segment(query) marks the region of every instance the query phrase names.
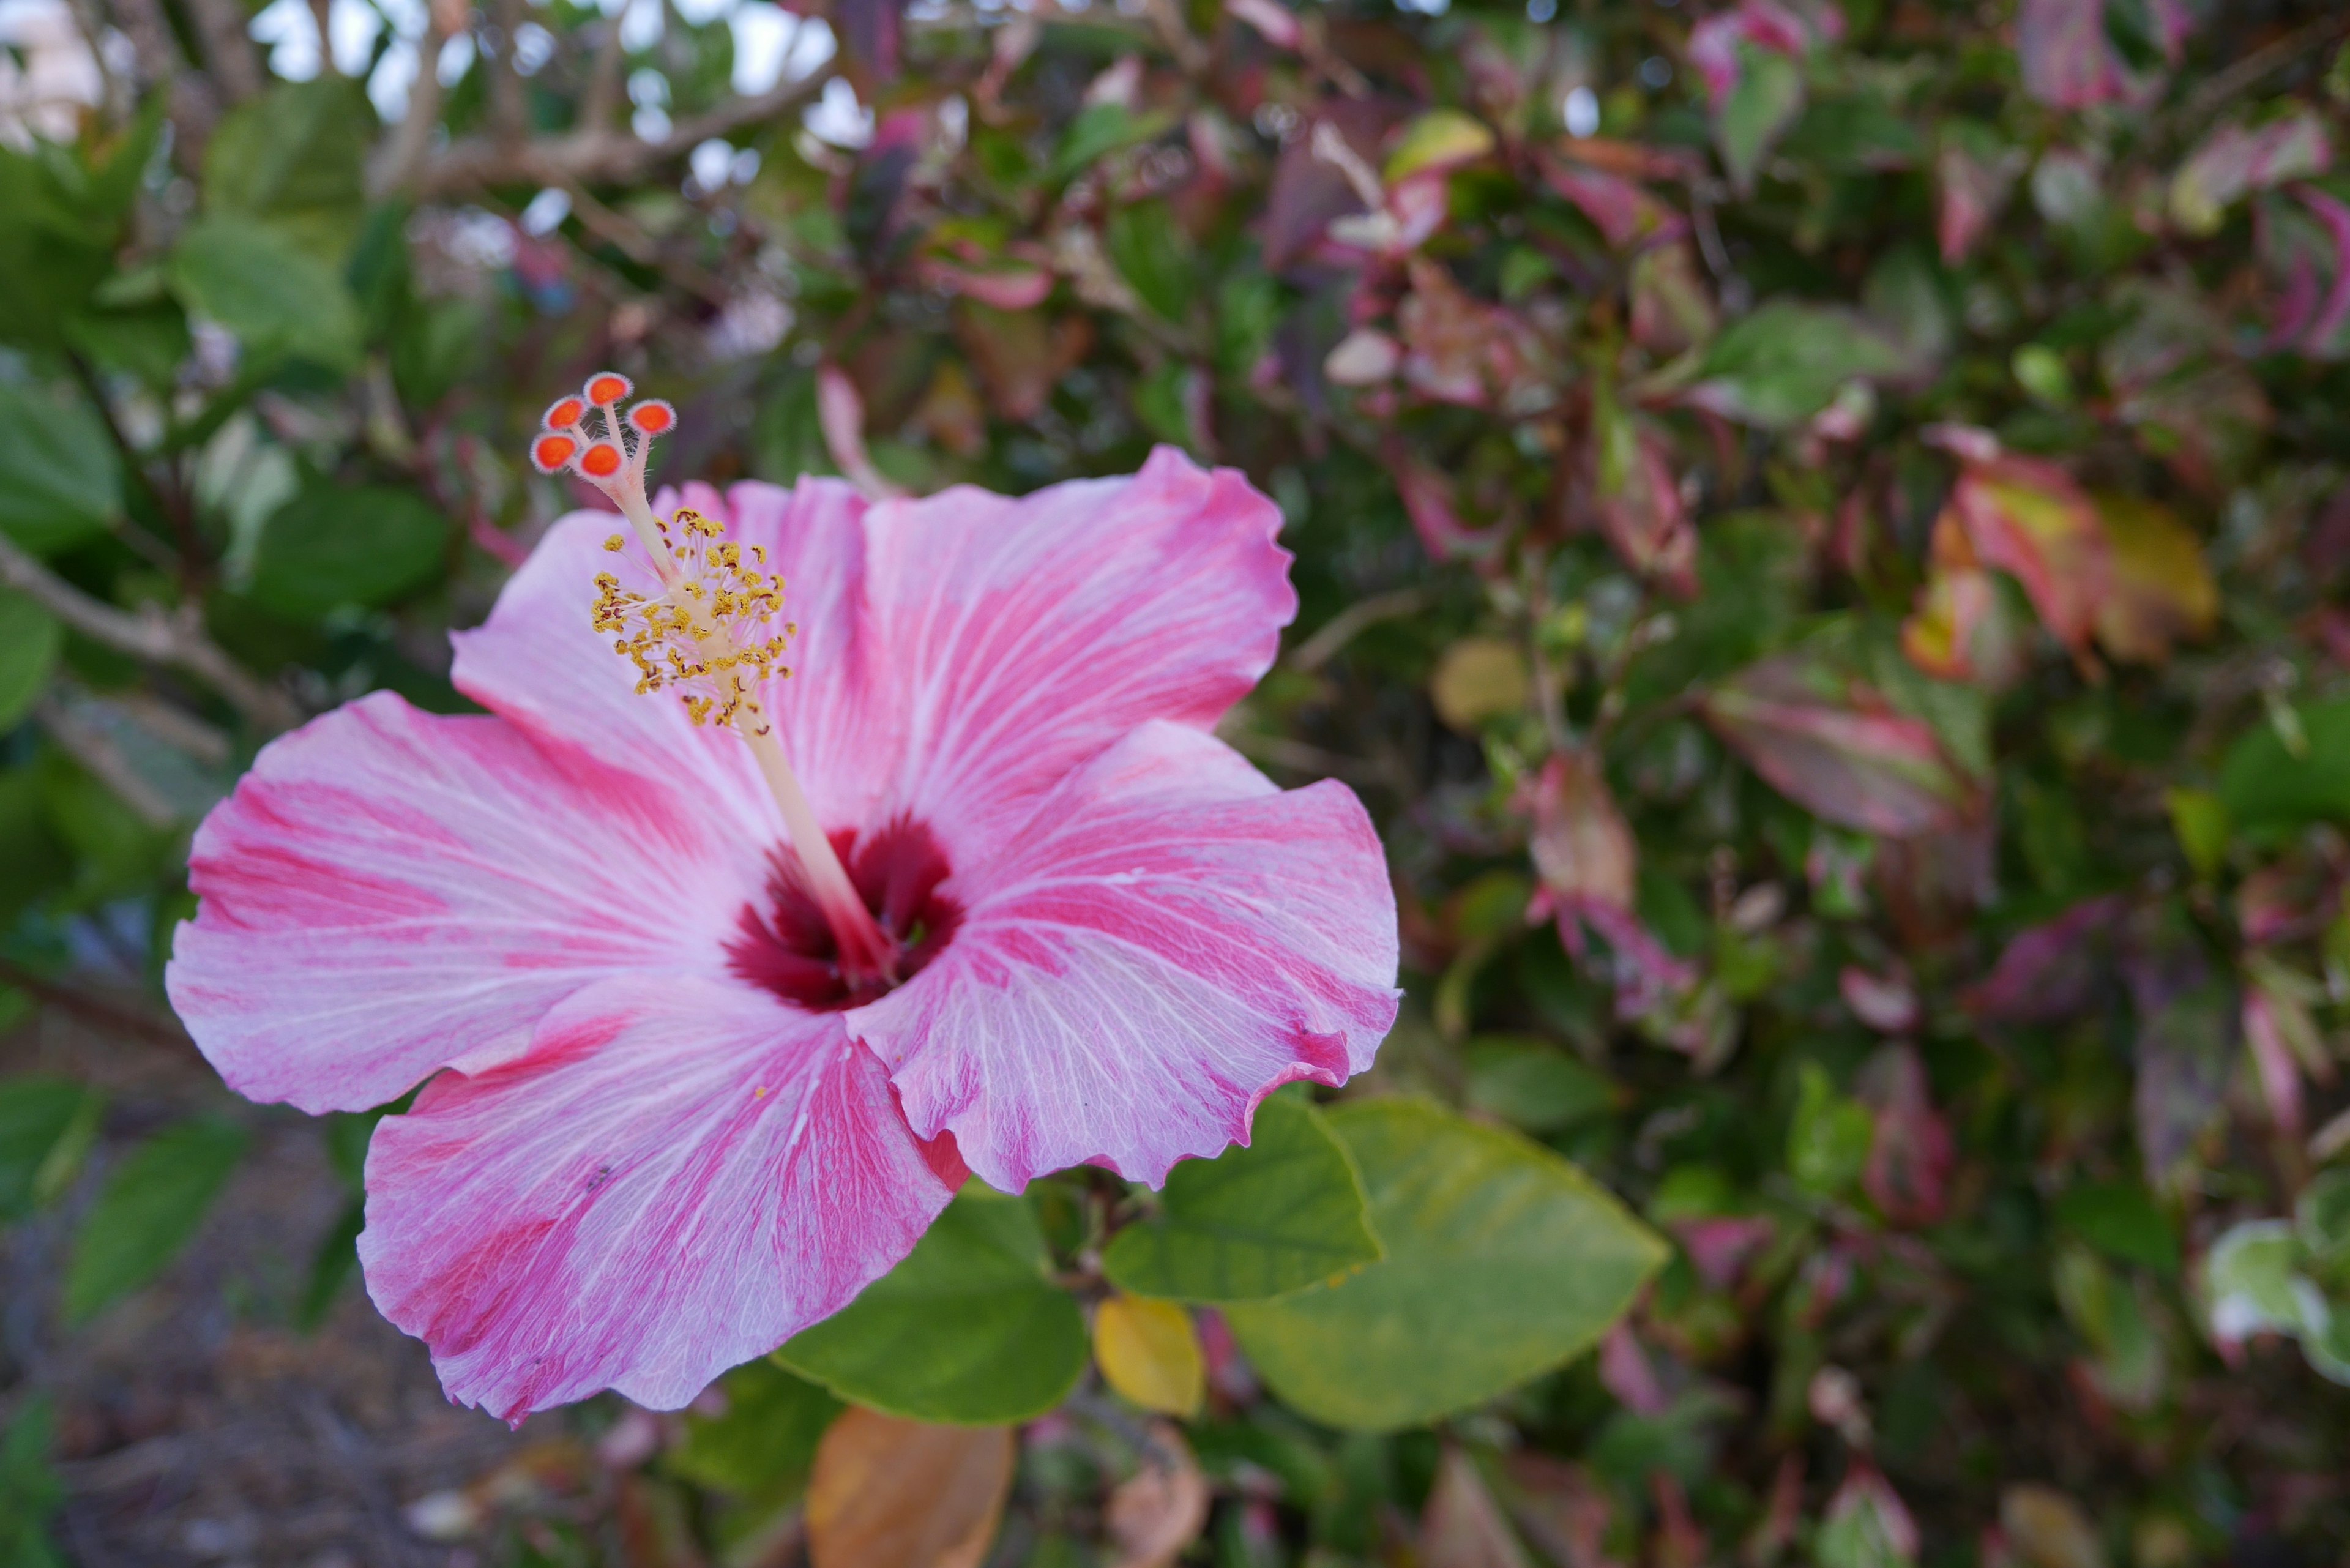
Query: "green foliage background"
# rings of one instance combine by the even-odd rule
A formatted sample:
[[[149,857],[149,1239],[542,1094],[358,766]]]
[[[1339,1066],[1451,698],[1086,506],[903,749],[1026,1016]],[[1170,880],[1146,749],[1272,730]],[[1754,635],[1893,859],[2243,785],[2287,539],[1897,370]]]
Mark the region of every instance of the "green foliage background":
[[[656,476],[1024,489],[1136,467],[1157,441],[1240,468],[1282,504],[1304,607],[1280,663],[1223,733],[1283,784],[1343,778],[1379,820],[1404,909],[1407,1009],[1376,1070],[1333,1104],[1269,1101],[1257,1144],[1144,1194],[1090,1171],[960,1199],[904,1267],[624,1461],[658,1529],[575,1508],[480,1529],[500,1562],[768,1562],[843,1401],[936,1422],[1035,1421],[992,1562],[1124,1563],[1108,1494],[1147,1444],[1139,1410],[1101,1382],[1087,1317],[1119,1293],[1187,1304],[1207,1391],[1180,1429],[1211,1490],[1187,1563],[2034,1564],[2337,1562],[2350,1535],[2350,1127],[2339,1060],[2350,995],[2350,17],[2289,0],[1463,0],[1423,5],[1172,0],[1064,6],[837,0],[782,78],[738,85],[739,16],[668,7],[637,31],[569,0],[384,11],[368,57],[286,81],[251,47],[243,0],[96,0],[73,15],[118,36],[97,100],[0,151],[0,1025],[56,1008],[162,1053],[181,1048],[159,989],[192,825],[271,735],[373,688],[455,711],[447,647],[574,494],[522,460],[541,407],[606,365],[681,409]],[[0,1078],[0,1222],[68,1223],[72,1244],[42,1308],[78,1333],[169,1268],[270,1117],[236,1101],[158,1129],[70,1072]],[[43,1370],[0,1361],[0,1555],[51,1561]],[[352,1198],[305,1280],[240,1310],[302,1327],[349,1288],[367,1116],[319,1124]],[[418,49],[439,61],[387,121],[360,82]]]

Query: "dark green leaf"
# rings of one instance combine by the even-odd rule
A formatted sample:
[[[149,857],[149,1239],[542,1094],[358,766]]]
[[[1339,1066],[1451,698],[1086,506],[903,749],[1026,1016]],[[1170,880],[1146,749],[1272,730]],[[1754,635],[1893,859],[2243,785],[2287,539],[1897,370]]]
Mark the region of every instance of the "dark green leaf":
[[[328,74],[304,82],[286,84],[240,106],[224,118],[205,148],[203,186],[208,213],[263,221],[324,263],[338,268],[357,238],[364,203],[363,165],[375,119],[358,83]]]
[[[2055,1203],[2056,1224],[2115,1260],[2147,1268],[2167,1275],[2178,1272],[2181,1251],[2175,1230],[2144,1187],[2133,1182],[2086,1182],[2068,1189]]]
[[[45,685],[62,640],[62,629],[56,618],[31,597],[0,587],[0,732],[12,728],[31,708]]]
[[[10,1568],[65,1568],[65,1559],[55,1550],[47,1524],[64,1500],[64,1490],[47,1464],[52,1442],[52,1406],[47,1393],[34,1393],[21,1407],[0,1437],[0,1563]]]
[[[97,1202],[82,1219],[66,1270],[63,1308],[68,1322],[81,1323],[154,1278],[186,1246],[244,1151],[247,1135],[233,1125],[205,1118],[182,1122],[141,1143],[113,1172]]]
[[[118,458],[103,423],[78,393],[50,392],[26,385],[0,381],[0,428],[8,431],[7,482],[0,486],[0,530],[34,555],[48,556],[103,532],[122,509],[121,476]]]
[[[1083,1318],[1074,1299],[1047,1278],[1049,1261],[1034,1211],[1026,1201],[972,1187],[949,1206],[909,1257],[832,1318],[801,1333],[775,1354],[782,1365],[826,1385],[844,1399],[915,1419],[965,1425],[1000,1424],[1029,1418],[1058,1405],[1083,1371],[1089,1351]]]
[[[1906,361],[1898,347],[1858,313],[1844,308],[1779,300],[1766,305],[1724,329],[1707,351],[1691,400],[1727,417],[1769,429],[1784,429],[1800,423],[1826,408],[1846,381],[1898,372]]]
[[[383,488],[342,488],[316,483],[304,489],[265,522],[255,560],[250,595],[264,607],[295,618],[316,619],[342,606],[379,607],[391,602],[432,578],[440,568],[447,546],[449,524],[440,513],[411,492]]]
[[[1111,1282],[1136,1294],[1185,1301],[1217,1303],[1263,1299],[1336,1279],[1380,1257],[1380,1245],[1365,1222],[1365,1196],[1351,1160],[1311,1103],[1292,1092],[1268,1097],[1256,1111],[1251,1144],[1231,1148],[1213,1160],[1184,1160],[1170,1171],[1158,1216],[1128,1227],[1114,1237],[1102,1260]]]
[[[843,1405],[830,1392],[767,1360],[759,1360],[729,1371],[717,1386],[726,1406],[722,1415],[690,1412],[685,1417],[685,1438],[664,1456],[663,1468],[693,1482],[743,1498],[766,1499],[789,1493],[803,1484],[813,1463],[817,1443]]]
[[[1378,1099],[1343,1105],[1327,1113],[1330,1126],[1354,1154],[1368,1190],[1370,1220],[1388,1255],[1340,1284],[1225,1309],[1244,1352],[1276,1393],[1304,1414],[1334,1426],[1382,1431],[1428,1421],[1474,1406],[1583,1353],[1619,1317],[1667,1256],[1664,1244],[1572,1164],[1515,1134],[1468,1122],[1423,1099]]]
[[[68,1079],[46,1075],[27,1075],[0,1080],[0,1222],[19,1220],[59,1195],[79,1170],[99,1129],[106,1098],[101,1092]]]
[[[1471,1040],[1466,1048],[1468,1080],[1467,1104],[1472,1108],[1537,1134],[1554,1132],[1608,1113],[1617,1101],[1617,1088],[1607,1077],[1556,1047],[1536,1040],[1492,1036]]]
[[[359,1269],[356,1241],[364,1226],[364,1204],[355,1198],[348,1203],[315,1251],[302,1296],[292,1316],[296,1326],[307,1333],[324,1322],[346,1283]]]
[[[2274,835],[2316,821],[2350,821],[2350,698],[2339,698],[2302,706],[2296,711],[2300,748],[2292,747],[2275,722],[2262,722],[2237,741],[2229,753],[2221,770],[2219,796],[2237,827],[2249,833]]]

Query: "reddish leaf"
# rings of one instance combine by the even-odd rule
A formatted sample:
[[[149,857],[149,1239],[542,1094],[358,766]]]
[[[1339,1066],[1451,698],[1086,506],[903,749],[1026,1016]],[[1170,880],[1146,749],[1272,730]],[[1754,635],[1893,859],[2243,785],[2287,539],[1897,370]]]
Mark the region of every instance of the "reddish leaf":
[[[1106,1511],[1106,1522],[1120,1552],[1112,1568],[1169,1568],[1206,1526],[1210,1503],[1210,1487],[1176,1426],[1166,1422],[1153,1422],[1142,1468],[1114,1490]]]
[[[1596,479],[1596,508],[1602,532],[1628,567],[1684,600],[1697,597],[1697,539],[1662,440],[1654,431],[1639,427],[1608,398],[1596,399],[1591,428],[1592,470]]]
[[[2020,150],[1997,146],[1986,137],[1965,139],[1947,133],[1935,162],[1939,198],[1937,230],[1943,262],[1953,265],[1964,258],[2002,210],[2025,160]]]
[[[2044,461],[2003,454],[1966,464],[1949,507],[1982,566],[2007,572],[2017,579],[2049,629],[2076,655],[2086,649],[2111,579],[2110,551],[2094,504],[2064,471]]]
[[[1994,691],[2007,690],[2026,673],[2026,653],[2020,628],[1990,572],[1984,569],[1956,515],[1947,511],[1932,530],[1930,574],[1918,593],[1916,608],[1901,628],[1903,652],[1918,669],[1938,679],[1980,684]]]
[[[1525,1449],[1513,1451],[1504,1461],[1511,1511],[1531,1541],[1559,1568],[1618,1568],[1604,1545],[1616,1511],[1604,1488],[1583,1467]]]
[[[1009,1493],[1015,1454],[1009,1428],[931,1426],[852,1407],[833,1423],[818,1449],[806,1504],[809,1557],[814,1568],[975,1568],[984,1556]]]
[[[1459,1449],[1448,1449],[1440,1461],[1435,1483],[1430,1494],[1420,1525],[1419,1561],[1426,1568],[1532,1568],[1531,1563],[1473,1464]]]
[[[1881,1214],[1896,1224],[1917,1227],[1936,1224],[1944,1215],[1956,1147],[1948,1123],[1933,1107],[1923,1062],[1915,1046],[1905,1042],[1886,1045],[1863,1067],[1857,1082],[1857,1096],[1872,1112],[1874,1127],[1869,1157],[1863,1174],[1863,1189]]]
[[[1530,919],[1540,920],[1555,910],[1578,910],[1594,903],[1623,910],[1631,907],[1635,892],[1638,845],[1589,753],[1576,752],[1553,755],[1543,766],[1530,801],[1534,820],[1529,849],[1543,888],[1527,911]]]
[[[2111,970],[2112,937],[2127,908],[2121,898],[2110,896],[2081,901],[2052,921],[2025,929],[2012,939],[1988,977],[1963,995],[1961,1003],[1980,1019],[2016,1023],[2044,1023],[2061,1021],[2087,1008]]]
[[[1953,826],[1964,815],[1975,792],[1945,754],[1930,725],[1891,710],[1877,693],[1857,681],[1838,681],[1798,653],[1775,657],[1751,667],[1708,695],[1703,711],[1713,727],[1765,780],[1807,811],[1839,826],[1898,837]]]
[[[1560,154],[1538,154],[1538,164],[1544,181],[1555,192],[1575,206],[1598,229],[1610,245],[1620,249],[1674,238],[1685,230],[1684,220],[1629,178],[1603,167],[1594,166],[1574,156],[1581,151],[1579,143],[1568,142]]]
[[[1486,554],[1500,541],[1499,525],[1481,532],[1464,525],[1454,504],[1451,482],[1442,474],[1410,453],[1399,441],[1390,440],[1381,451],[1414,527],[1430,556],[1439,561]]]
[[[1397,310],[1398,331],[1405,350],[1401,369],[1405,382],[1432,400],[1474,408],[1492,408],[1530,383],[1534,370],[1526,351],[1532,335],[1506,311],[1476,301],[1439,265],[1415,256],[1408,265],[1411,288]]]
[[[2119,60],[2106,36],[2105,26],[2106,0],[2022,0],[2017,25],[2017,44],[2026,91],[2043,102],[2060,109],[2078,109],[2123,98],[2126,85]]]
[[[2323,173],[2332,165],[2332,150],[2322,119],[2305,109],[2255,129],[2230,123],[2212,133],[2176,171],[2168,195],[2172,220],[2189,234],[2210,234],[2220,226],[2227,208],[2250,192],[2274,188],[2292,181]]]

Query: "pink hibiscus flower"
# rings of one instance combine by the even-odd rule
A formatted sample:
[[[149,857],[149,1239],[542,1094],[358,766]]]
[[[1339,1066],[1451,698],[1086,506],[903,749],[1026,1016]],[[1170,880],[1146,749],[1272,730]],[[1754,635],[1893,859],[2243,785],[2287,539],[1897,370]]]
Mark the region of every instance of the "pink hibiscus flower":
[[[1335,782],[1281,792],[1209,732],[1268,667],[1295,607],[1274,506],[1240,478],[1161,450],[1132,478],[1067,483],[1014,500],[968,488],[870,504],[837,481],[686,489],[687,511],[647,504],[644,450],[675,416],[608,375],[552,409],[534,457],[588,475],[621,505],[634,540],[592,512],[561,520],[504,589],[485,626],[457,636],[453,680],[488,716],[429,716],[387,692],[363,698],[273,743],[195,836],[191,867],[200,913],[179,929],[167,988],[203,1052],[238,1092],[317,1112],[371,1107],[431,1080],[372,1139],[361,1260],[377,1306],[429,1345],[449,1396],[510,1419],[611,1387],[652,1408],[681,1407],[717,1375],[840,1308],[905,1254],[970,1172],[1003,1190],[1083,1161],[1147,1182],[1247,1137],[1254,1105],[1286,1081],[1336,1084],[1366,1067],[1396,1013],[1397,917],[1378,842],[1358,801]]]

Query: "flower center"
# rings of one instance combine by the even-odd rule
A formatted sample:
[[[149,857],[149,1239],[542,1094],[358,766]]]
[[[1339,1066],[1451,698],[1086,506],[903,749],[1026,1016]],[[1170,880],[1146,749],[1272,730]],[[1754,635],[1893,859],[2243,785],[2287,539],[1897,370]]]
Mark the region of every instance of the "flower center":
[[[646,494],[646,469],[652,440],[675,427],[675,410],[656,399],[620,407],[634,389],[627,377],[603,371],[589,378],[582,392],[550,405],[531,447],[532,462],[544,473],[576,472],[612,500],[630,524],[663,588],[658,597],[626,589],[614,573],[598,574],[591,622],[638,670],[639,695],[673,691],[697,725],[712,722],[733,730],[745,742],[777,805],[788,842],[794,884],[820,916],[831,938],[829,961],[852,990],[894,985],[910,954],[903,940],[882,929],[815,815],[760,700],[764,683],[792,673],[779,662],[797,628],[776,624],[786,586],[755,545],[746,566],[741,545],[724,539],[723,528],[686,509],[665,520],[656,515]],[[625,552],[628,539],[617,534],[606,542],[608,551]]]
[[[738,919],[737,934],[725,949],[733,973],[810,1011],[842,1011],[874,1000],[890,989],[892,980],[843,964],[830,923],[812,895],[797,857],[776,852],[763,896],[745,904]],[[833,846],[845,863],[858,898],[893,950],[895,981],[910,978],[948,945],[962,918],[961,907],[939,890],[951,869],[941,848],[926,826],[901,817],[865,836],[847,830],[832,836]]]

